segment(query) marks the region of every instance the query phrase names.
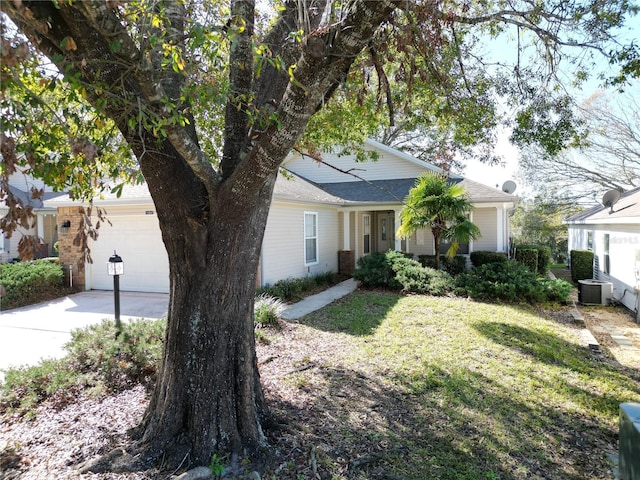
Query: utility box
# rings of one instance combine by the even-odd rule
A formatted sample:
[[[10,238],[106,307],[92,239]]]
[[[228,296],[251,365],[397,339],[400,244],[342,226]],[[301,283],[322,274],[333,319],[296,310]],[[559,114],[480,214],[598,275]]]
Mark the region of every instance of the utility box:
[[[634,403],[620,403],[619,450],[619,467],[621,480],[640,480],[640,404]]]
[[[612,297],[612,283],[593,279],[587,279],[578,281],[578,299],[579,303],[586,305],[608,305]]]

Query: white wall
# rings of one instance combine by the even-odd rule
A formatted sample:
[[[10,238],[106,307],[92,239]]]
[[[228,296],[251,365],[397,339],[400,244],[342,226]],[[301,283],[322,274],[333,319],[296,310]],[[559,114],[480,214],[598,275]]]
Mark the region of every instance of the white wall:
[[[472,222],[478,226],[481,232],[481,237],[473,241],[472,247],[472,251],[496,251],[498,242],[498,228],[497,209],[493,207],[489,208],[474,208],[472,215]]]
[[[569,250],[587,250],[589,232],[591,232],[593,240],[592,245],[594,254],[598,259],[597,279],[605,281],[613,283],[613,293],[614,299],[620,302],[632,311],[637,309],[635,287],[640,283],[640,225],[569,225]],[[609,261],[610,269],[609,273],[605,273],[605,237],[608,233],[609,237]]]
[[[330,207],[293,204],[281,202],[274,202],[269,213],[262,249],[261,268],[261,285],[271,285],[280,280],[290,278],[299,278],[316,275],[321,273],[338,271],[338,252],[341,248],[338,221],[338,210],[334,207]],[[314,212],[318,214],[318,264],[305,267],[304,248],[304,212]]]
[[[379,153],[378,161],[356,162],[354,156],[339,157],[332,153],[323,154],[323,161],[344,171],[350,170],[356,175],[367,180],[380,180],[414,178],[427,171],[426,162],[424,166],[399,158],[381,150],[373,149]],[[356,177],[349,175],[317,162],[308,157],[303,157],[296,154],[286,161],[285,167],[303,177],[318,183],[334,183],[358,181]]]

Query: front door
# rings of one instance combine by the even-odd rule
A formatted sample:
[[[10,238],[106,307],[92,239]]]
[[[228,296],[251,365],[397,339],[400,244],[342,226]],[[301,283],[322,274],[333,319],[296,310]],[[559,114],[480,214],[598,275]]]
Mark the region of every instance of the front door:
[[[382,212],[378,214],[378,251],[382,252],[395,249],[395,224],[393,212]]]

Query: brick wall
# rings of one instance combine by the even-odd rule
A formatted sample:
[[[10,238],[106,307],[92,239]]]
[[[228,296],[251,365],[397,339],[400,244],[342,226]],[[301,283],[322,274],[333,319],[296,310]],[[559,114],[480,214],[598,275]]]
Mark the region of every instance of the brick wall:
[[[355,252],[352,250],[341,250],[338,252],[339,258],[339,273],[345,275],[352,276],[354,272],[355,268]]]
[[[72,278],[73,286],[78,290],[85,290],[85,270],[83,261],[84,255],[81,241],[74,245],[74,240],[83,228],[84,208],[80,206],[75,207],[58,207],[57,216],[58,239],[59,251],[59,263],[64,266],[65,274],[65,284],[69,286],[70,280],[70,264],[72,269]],[[68,221],[69,227],[65,233],[63,225]]]

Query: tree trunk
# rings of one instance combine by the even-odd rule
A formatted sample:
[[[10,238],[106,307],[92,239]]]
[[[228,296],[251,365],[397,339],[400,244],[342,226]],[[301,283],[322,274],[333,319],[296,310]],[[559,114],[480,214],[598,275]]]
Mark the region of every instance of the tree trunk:
[[[160,214],[163,237],[169,255],[170,273],[170,301],[163,359],[152,398],[144,419],[137,432],[139,444],[148,464],[163,456],[167,464],[178,464],[187,455],[193,465],[208,465],[214,452],[248,453],[266,445],[260,422],[267,413],[261,388],[255,351],[253,309],[260,250],[275,178],[275,174],[254,200],[243,198],[242,205],[233,205],[235,198],[219,199],[211,206],[208,221],[204,224],[185,219],[180,230],[173,224],[166,225]]]

